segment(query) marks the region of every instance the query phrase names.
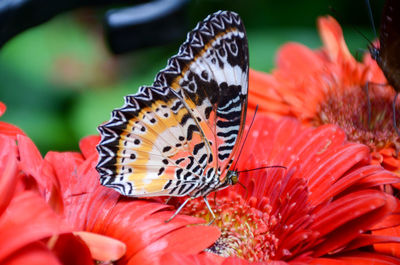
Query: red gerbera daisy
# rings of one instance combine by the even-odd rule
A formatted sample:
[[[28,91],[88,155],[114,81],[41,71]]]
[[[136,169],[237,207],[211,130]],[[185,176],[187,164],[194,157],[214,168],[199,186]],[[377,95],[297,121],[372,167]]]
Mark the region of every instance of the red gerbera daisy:
[[[19,166],[18,153],[18,148],[14,140],[11,136],[0,133],[0,191],[2,195],[0,199],[0,246],[0,264],[22,264],[28,262],[32,264],[90,264],[91,260],[88,248],[79,238],[70,234],[71,230],[63,221],[36,192],[24,190],[20,191],[16,190],[18,184],[22,183],[22,178],[26,177]],[[64,244],[68,244],[69,248],[59,248]],[[73,257],[79,257],[79,259],[74,260]]]
[[[357,62],[350,53],[345,43],[341,29],[338,23],[331,17],[325,17],[318,20],[319,29],[324,45],[321,50],[313,51],[299,44],[291,43],[283,46],[278,55],[278,68],[271,74],[266,74],[254,71],[250,72],[250,106],[260,105],[261,111],[277,117],[282,116],[294,116],[304,124],[317,126],[330,123],[340,126],[345,132],[349,140],[365,144],[369,146],[372,157],[371,164],[378,164],[400,176],[399,138],[393,126],[393,120],[392,102],[395,93],[392,87],[388,86],[382,71],[367,52],[362,63]],[[387,235],[400,235],[400,228],[393,225],[392,228],[373,233]],[[400,249],[398,245],[393,245],[383,251],[400,256]],[[392,221],[396,223],[399,217],[395,215],[386,222]],[[389,185],[386,192],[397,194],[397,191],[392,191]],[[368,104],[370,100],[371,116],[369,117]],[[400,185],[395,183],[392,186],[399,190]],[[374,247],[382,250],[380,244]],[[366,88],[368,84],[368,98]],[[398,101],[396,105],[398,111]]]
[[[0,128],[0,191],[2,195],[0,202],[0,256],[0,264],[24,264],[28,262],[32,264],[92,264],[92,256],[96,258],[100,257],[91,251],[102,245],[107,250],[102,257],[106,261],[118,258],[124,253],[124,246],[121,242],[90,233],[75,232],[72,226],[65,222],[61,216],[56,213],[52,207],[56,188],[58,184],[55,179],[47,178],[49,174],[44,170],[43,161],[37,149],[28,137],[18,128],[2,121]],[[4,112],[3,104],[0,104],[0,112]]]
[[[283,119],[276,123],[260,114],[256,118],[238,165],[239,169],[243,170],[268,165],[282,165],[288,169],[279,168],[259,170],[240,174],[240,182],[246,187],[246,191],[240,185],[218,192],[215,201],[210,199],[217,216],[215,223],[221,230],[221,237],[207,251],[225,257],[232,257],[225,260],[218,260],[222,264],[246,264],[250,262],[265,262],[269,264],[301,264],[335,264],[363,262],[367,264],[398,264],[400,260],[390,255],[384,255],[370,248],[375,243],[380,242],[384,243],[393,242],[399,245],[400,237],[370,235],[372,230],[384,228],[375,226],[394,212],[399,204],[397,199],[380,190],[381,184],[389,184],[400,181],[395,175],[375,165],[369,165],[369,151],[367,146],[346,142],[344,132],[331,124],[314,129],[301,127],[294,119]],[[192,200],[182,212],[189,215],[201,217],[208,221],[212,218],[202,200]],[[184,256],[169,253],[163,260],[167,263],[191,264],[188,260],[213,264],[209,256]],[[237,260],[231,256],[243,258]]]
[[[397,155],[399,148],[399,137],[394,130],[392,118],[392,102],[395,92],[388,84],[381,70],[367,52],[362,63],[357,62],[350,53],[345,43],[340,25],[331,17],[323,17],[318,20],[319,30],[324,46],[321,50],[313,51],[301,44],[291,43],[284,45],[277,54],[277,67],[271,75],[255,71],[250,71],[250,91],[249,104],[252,109],[258,104],[261,111],[274,116],[293,116],[305,123],[316,126],[329,123],[338,125],[344,130],[349,140],[365,144],[371,148],[373,163],[380,164],[387,169],[400,175],[400,161]],[[368,102],[369,98],[371,106],[371,116],[369,119]],[[368,98],[366,92],[367,83],[368,87]]]

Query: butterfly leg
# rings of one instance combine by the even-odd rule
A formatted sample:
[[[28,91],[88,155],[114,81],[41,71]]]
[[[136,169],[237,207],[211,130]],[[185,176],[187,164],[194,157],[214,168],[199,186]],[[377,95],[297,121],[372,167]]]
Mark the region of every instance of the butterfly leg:
[[[182,203],[172,216],[167,220],[164,222],[166,223],[170,222],[183,208],[189,201],[193,199],[194,198],[190,197],[183,202],[185,203]]]
[[[369,95],[369,82],[367,81],[365,85],[365,91],[367,99],[367,105],[368,117],[368,121],[367,125],[369,129],[371,125],[371,103]]]
[[[203,196],[204,201],[213,218],[208,224],[209,225],[210,225],[215,221],[216,217],[213,211],[212,210],[210,205],[208,201],[206,196]]]
[[[214,194],[214,204],[217,205],[216,197],[217,195],[217,191],[215,191]]]
[[[168,204],[170,200],[171,200],[173,196],[170,196],[165,202],[165,204]]]

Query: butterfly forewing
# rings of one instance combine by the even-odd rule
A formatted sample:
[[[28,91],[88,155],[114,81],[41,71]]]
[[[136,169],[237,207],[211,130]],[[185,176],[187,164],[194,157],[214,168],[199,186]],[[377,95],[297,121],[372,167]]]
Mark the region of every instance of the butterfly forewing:
[[[193,197],[206,195],[223,181],[232,160],[244,126],[245,111],[247,103],[248,65],[248,48],[244,27],[238,15],[232,12],[220,11],[206,18],[189,34],[186,42],[181,46],[178,54],[170,59],[166,68],[157,75],[153,86],[140,88],[139,93],[125,97],[125,106],[113,111],[111,120],[98,128],[102,137],[98,146],[99,160],[97,167],[101,177],[101,183],[117,190],[124,195],[135,196],[152,196],[167,195],[178,196],[189,195]]]
[[[188,59],[184,56],[176,56],[170,59],[170,64],[176,66],[181,70],[179,75],[171,75],[171,71],[164,70],[155,78],[162,84],[169,82],[174,90],[181,94],[189,108],[194,109],[193,113],[200,121],[202,129],[212,149],[213,155],[213,165],[221,173],[221,181],[224,177],[226,170],[233,158],[235,144],[242,131],[241,125],[245,116],[247,104],[248,62],[248,50],[244,27],[238,16],[232,14],[228,16],[212,16],[199,24],[194,31],[189,34],[189,39],[194,41],[182,45],[180,51],[184,54],[194,55],[195,60]]]

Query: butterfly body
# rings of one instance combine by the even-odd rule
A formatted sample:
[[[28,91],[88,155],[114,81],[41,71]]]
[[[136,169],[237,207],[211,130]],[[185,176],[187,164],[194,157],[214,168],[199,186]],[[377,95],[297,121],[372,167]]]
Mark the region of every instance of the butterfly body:
[[[374,59],[382,70],[389,84],[393,87],[396,92],[400,92],[400,1],[396,0],[387,0],[385,3],[380,26],[379,47],[372,45],[368,47],[372,58]]]
[[[387,0],[385,3],[382,15],[379,40],[379,47],[375,46],[372,44],[368,46],[371,56],[378,64],[387,80],[388,84],[392,86],[396,93],[392,104],[393,118],[393,126],[399,137],[400,135],[400,131],[397,126],[396,111],[396,104],[398,95],[400,91],[400,1],[396,0]],[[370,124],[371,108],[368,98],[368,124]],[[366,86],[367,92],[367,98],[368,96],[368,82]]]
[[[101,141],[97,147],[99,154],[98,170],[101,184],[114,189],[124,195],[135,197],[166,196],[176,196],[205,197],[211,192],[225,188],[237,182],[237,173],[231,169],[242,134],[246,115],[248,80],[248,49],[246,36],[243,24],[238,15],[228,11],[219,11],[209,16],[188,34],[187,40],[181,46],[178,54],[169,59],[167,67],[158,73],[152,86],[142,86],[137,94],[126,96],[124,107],[113,110],[110,121],[100,126]]]

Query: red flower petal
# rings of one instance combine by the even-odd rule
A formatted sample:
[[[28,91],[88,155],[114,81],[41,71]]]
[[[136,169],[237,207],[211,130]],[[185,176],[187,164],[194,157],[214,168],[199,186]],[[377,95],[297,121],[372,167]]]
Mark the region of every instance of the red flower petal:
[[[64,210],[64,206],[63,197],[58,179],[56,178],[54,170],[52,166],[48,161],[44,159],[42,162],[41,171],[42,176],[47,179],[52,181],[53,184],[50,191],[47,190],[47,194],[46,198],[48,198],[47,202],[48,202],[49,206],[58,214],[63,214]]]
[[[81,180],[77,175],[77,170],[79,166],[84,162],[83,158],[81,154],[74,152],[66,152],[62,153],[54,152],[48,152],[45,157],[44,161],[49,164],[45,166],[51,166],[56,179],[57,185],[60,188],[64,198],[69,198],[74,194],[79,194],[82,190],[86,189],[85,184],[89,186],[92,183],[85,183],[85,180]],[[75,185],[76,188],[82,187],[80,189],[70,190],[71,185]],[[78,185],[78,183],[82,185]]]
[[[387,233],[382,235],[366,234],[361,235],[350,243],[351,244],[347,245],[346,250],[352,250],[360,248],[366,246],[374,245],[374,247],[382,248],[380,252],[385,253],[392,255],[395,253],[390,253],[391,247],[399,247],[400,245],[400,238],[398,233],[392,233],[390,236],[386,235],[390,233]],[[396,243],[394,244],[385,244],[387,243]],[[378,244],[381,243],[383,244]]]
[[[90,252],[88,248],[83,241],[79,238],[70,233],[66,234],[63,234],[59,236],[56,236],[56,242],[52,248],[53,252],[57,255],[64,265],[93,265],[93,260],[91,256]]]
[[[329,16],[325,16],[327,17],[322,17],[318,19],[318,23],[319,33],[321,37],[328,54],[330,56],[330,60],[335,62],[340,59],[346,61],[344,62],[355,64],[356,62],[348,49],[344,39],[342,30],[340,26],[336,20]]]
[[[132,258],[136,259],[136,256],[144,249],[154,242],[156,244],[170,233],[173,233],[189,224],[200,220],[187,216],[178,216],[166,225],[165,221],[171,216],[173,212],[164,212],[154,213],[170,206],[167,205],[147,202],[140,200],[119,202],[116,206],[114,202],[106,203],[107,200],[103,200],[103,203],[98,204],[104,208],[98,208],[94,206],[95,211],[90,211],[87,217],[89,221],[87,228],[88,230],[110,236],[124,242],[128,248],[124,260],[128,260]],[[150,260],[153,256],[151,255],[146,257]],[[189,228],[197,229],[194,226]],[[100,213],[98,209],[103,209]],[[162,250],[159,255],[164,253]]]
[[[387,265],[391,264],[395,265],[400,264],[400,259],[393,257],[388,256],[383,254],[373,253],[355,251],[347,254],[336,257],[334,258],[343,261],[347,264],[368,265]]]
[[[175,252],[180,252],[186,254],[196,254],[213,244],[217,240],[220,235],[220,232],[218,228],[211,226],[193,226],[191,227],[187,227],[173,231],[144,248],[131,259],[130,259],[128,264],[154,264],[161,258],[162,254],[174,251]]]
[[[168,253],[162,256],[160,260],[160,265],[180,264],[185,265],[217,265],[222,264],[224,260],[227,260],[225,258],[215,255],[206,252],[198,255],[188,255],[172,252],[173,253]]]
[[[15,140],[18,135],[25,135],[25,133],[19,128],[11,124],[1,121],[0,122],[0,134],[5,134],[5,135],[13,137]]]
[[[100,140],[100,136],[96,136],[88,136],[84,138],[79,142],[79,146],[81,151],[84,158],[87,159],[92,155],[97,154],[96,147]]]
[[[313,229],[320,232],[320,236],[325,236],[327,239],[322,243],[315,247],[315,256],[321,256],[332,251],[348,242],[370,227],[375,224],[393,209],[389,199],[381,192],[373,190],[365,190],[352,193],[332,202],[329,206],[320,211],[315,217],[317,221],[312,225]]]
[[[322,152],[314,157],[314,162],[310,162],[297,173],[301,176],[306,176],[309,181],[309,187],[311,194],[309,199],[316,202],[325,200],[326,190],[340,178],[342,177],[344,173],[353,167],[353,166],[362,161],[368,160],[369,154],[369,149],[363,145],[351,144],[353,145],[347,145],[334,148],[335,149],[330,148],[324,152]]]
[[[391,243],[381,244],[375,244],[374,247],[377,251],[388,254],[398,257],[400,257],[400,240],[396,241],[392,239]],[[396,237],[398,240],[400,237],[400,226],[395,226],[397,227],[392,227],[373,231],[373,234],[379,236],[377,235],[381,235],[384,237],[388,235],[391,235],[388,237]],[[398,225],[399,221],[399,215],[396,213],[393,217],[397,219],[396,222]]]
[[[23,246],[44,238],[57,234],[70,231],[70,229],[64,225],[60,219],[38,195],[32,192],[23,192],[16,195],[8,206],[7,210],[0,218],[0,245],[2,246],[0,249],[0,260],[1,260]]]
[[[92,257],[96,260],[104,262],[109,262],[117,260],[121,258],[125,254],[126,250],[126,245],[120,241],[114,239],[109,237],[93,233],[82,231],[72,233],[77,236],[83,240],[89,249]]]
[[[277,68],[279,68],[279,74],[286,74],[290,75],[290,78],[304,78],[305,75],[309,75],[321,70],[324,66],[324,62],[317,56],[316,56],[315,52],[311,50],[307,47],[301,44],[295,43],[288,43],[280,47],[277,57]]]
[[[185,227],[181,229],[172,232],[168,234],[164,237],[162,241],[168,242],[166,251],[176,251],[185,253],[189,254],[193,254],[198,253],[202,251],[206,248],[210,246],[217,240],[220,235],[220,232],[218,228],[214,226],[203,225],[201,226]]]
[[[269,98],[270,99],[279,100],[281,99],[281,95],[276,91],[268,91],[267,95],[265,92],[265,87],[276,85],[276,80],[272,78],[272,76],[266,74],[252,69],[250,69],[249,72],[249,85],[252,89],[251,90],[251,94],[249,94],[249,98],[253,95],[261,96],[261,99],[265,97]],[[263,107],[267,107],[269,106],[265,106]]]
[[[290,265],[288,264],[297,265],[304,265],[308,263],[300,262],[293,262],[293,261],[289,263],[283,261],[277,260],[270,260],[263,262],[250,262],[246,260],[235,257],[229,257],[222,262],[222,265]]]
[[[1,116],[5,113],[6,109],[6,105],[2,102],[0,100],[0,116]]]
[[[22,248],[15,252],[5,260],[1,261],[1,265],[19,265],[23,264],[36,265],[44,265],[42,264],[51,265],[61,265],[61,263],[53,252],[49,250],[47,246],[43,243],[38,241],[30,244]]]
[[[382,165],[389,170],[395,170],[399,168],[400,168],[400,160],[397,159],[393,157],[385,157],[383,161]]]
[[[280,114],[276,116],[285,115],[290,115],[290,111],[286,108],[284,103],[280,102],[282,97],[282,95],[278,91],[270,90],[266,93],[265,87],[273,87],[277,85],[276,80],[272,78],[272,76],[250,69],[249,76],[249,87],[252,87],[249,91],[248,100],[248,109],[255,109],[258,104],[260,107],[260,111],[267,111],[273,113],[278,113]],[[281,110],[286,110],[280,113]],[[276,104],[273,103],[276,102]]]
[[[43,159],[39,151],[31,139],[26,136],[22,135],[18,135],[17,137],[19,153],[20,157],[20,162],[19,166],[22,171],[27,175],[31,176],[36,180],[40,187],[42,187],[46,190],[51,190],[51,186],[53,185],[52,181],[44,177],[41,173],[41,167]]]
[[[381,220],[380,221],[380,222],[371,229],[374,231],[389,228],[397,227],[399,224],[400,203],[400,202],[397,198],[395,201],[397,204],[396,209],[392,211],[392,213]]]
[[[339,260],[335,258],[330,259],[328,258],[315,258],[317,259],[313,259],[309,264],[322,265],[348,265],[350,264],[344,261],[340,260]]]
[[[15,141],[8,137],[0,135],[0,192],[1,196],[0,203],[0,216],[7,207],[11,200],[14,193],[16,184],[18,179],[17,174],[17,147]]]
[[[361,178],[357,181],[357,185],[353,188],[363,189],[370,188],[375,188],[387,184],[399,183],[400,179],[394,174],[386,170],[379,166],[373,165],[367,166],[361,168],[354,171],[345,178],[347,179],[342,179],[339,181],[347,181],[351,177],[357,177]]]

